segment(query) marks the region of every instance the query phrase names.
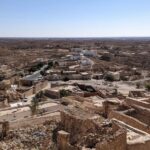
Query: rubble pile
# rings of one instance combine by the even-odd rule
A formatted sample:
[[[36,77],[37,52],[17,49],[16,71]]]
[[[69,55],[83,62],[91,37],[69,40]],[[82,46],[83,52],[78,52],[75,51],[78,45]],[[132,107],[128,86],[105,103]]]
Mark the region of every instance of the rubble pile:
[[[90,132],[92,133],[87,133],[86,135],[81,137],[80,142],[79,140],[77,145],[81,147],[85,147],[92,148],[96,146],[96,144],[107,140],[108,141],[112,140],[114,139],[114,135],[112,134],[114,134],[112,130],[112,128],[108,127],[104,127],[106,128],[102,128],[101,131],[96,132],[98,133],[94,133]]]
[[[51,150],[51,149],[55,150],[55,146],[53,142],[52,137],[53,130],[54,130],[56,126],[56,122],[52,121],[46,121],[43,125],[32,127],[16,129],[8,132],[8,134],[3,141],[0,141],[0,150],[27,150],[31,149],[38,150],[46,150],[44,149]]]

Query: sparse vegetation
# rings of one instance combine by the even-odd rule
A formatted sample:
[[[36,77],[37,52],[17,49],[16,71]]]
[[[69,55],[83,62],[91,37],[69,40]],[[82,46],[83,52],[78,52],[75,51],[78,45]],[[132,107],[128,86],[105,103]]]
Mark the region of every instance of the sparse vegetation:
[[[145,89],[148,91],[150,91],[150,83],[146,83],[148,84],[145,84]]]
[[[32,116],[36,114],[38,111],[39,106],[39,102],[37,98],[36,97],[32,97],[34,98],[32,99],[30,107],[31,113]]]
[[[113,76],[109,74],[105,76],[105,80],[108,81],[113,82],[114,80]]]
[[[44,63],[42,62],[40,62],[30,68],[28,71],[30,72],[34,72],[40,69],[44,66]]]
[[[69,78],[68,77],[64,77],[63,81],[65,82],[69,81]]]
[[[61,90],[60,91],[60,97],[65,97],[70,95],[70,91],[68,90],[63,89]]]
[[[48,67],[49,69],[53,67],[53,61],[49,61],[48,63]]]
[[[37,98],[42,98],[43,94],[44,94],[43,91],[38,92],[35,96],[35,98],[39,99]]]

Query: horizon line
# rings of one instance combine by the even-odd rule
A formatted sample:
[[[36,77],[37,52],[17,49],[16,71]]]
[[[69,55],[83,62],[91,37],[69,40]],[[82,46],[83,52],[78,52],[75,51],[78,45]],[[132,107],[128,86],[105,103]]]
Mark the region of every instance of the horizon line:
[[[0,39],[5,38],[36,38],[34,39],[39,38],[55,38],[59,39],[57,38],[61,39],[68,38],[66,39],[75,38],[73,39],[79,38],[83,38],[81,39],[88,38],[150,38],[150,36],[94,36],[96,37],[92,36],[86,36],[88,37],[82,36],[77,36],[79,37],[75,36],[72,36],[68,37],[70,36],[64,37],[59,36],[61,37],[57,36],[59,37],[53,37],[43,36],[39,37],[41,36],[34,36],[36,37],[32,36],[34,37],[28,36],[9,36],[7,37],[3,36],[5,37],[0,37]]]

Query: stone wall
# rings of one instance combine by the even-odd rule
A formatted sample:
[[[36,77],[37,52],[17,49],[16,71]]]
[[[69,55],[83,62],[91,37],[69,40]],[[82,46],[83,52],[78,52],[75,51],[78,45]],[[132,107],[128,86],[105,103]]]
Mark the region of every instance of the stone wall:
[[[36,86],[30,87],[32,88],[28,90],[23,93],[23,96],[27,97],[37,93],[41,90],[45,88],[47,85],[48,87],[48,81],[43,81],[45,82],[40,82],[35,85]]]
[[[142,101],[138,101],[138,100],[131,98],[127,98],[125,101],[127,104],[132,106],[133,105],[137,105],[142,106],[146,108],[150,108],[150,103]],[[148,99],[148,98],[147,97],[147,99]]]
[[[140,121],[150,126],[150,109],[147,109],[143,107],[135,105],[135,106],[132,107],[135,109],[136,113],[135,112],[132,116],[134,117]]]
[[[9,106],[8,101],[6,98],[5,99],[0,101],[0,108],[3,108]]]
[[[72,113],[70,113],[62,111],[61,114],[61,123],[63,127],[63,130],[70,133],[71,138],[70,140],[71,144],[74,143],[81,140],[79,139],[83,136],[84,136],[90,132],[91,133],[98,133],[96,132],[100,130],[100,124],[101,123],[97,124],[93,121],[97,118],[93,118],[85,116],[85,119],[82,115],[82,117],[79,115],[83,113],[82,112],[78,112],[80,113],[76,116],[70,114]],[[103,120],[103,118],[102,118],[98,118],[96,119]]]
[[[127,150],[150,150],[150,141],[148,140],[144,142],[143,141],[141,142],[129,144],[127,146]]]
[[[85,119],[82,115],[83,112],[76,112],[76,109],[73,111],[70,110],[61,112],[61,125],[63,130],[59,130],[57,138],[58,149],[61,150],[77,150],[75,149],[82,150],[80,149],[90,150],[90,148],[94,148],[96,150],[127,150],[126,130],[125,130],[113,122],[112,126],[108,128],[110,129],[100,125],[103,123],[103,120],[94,116],[85,116]]]
[[[33,93],[33,88],[32,88],[28,90],[23,93],[23,96],[26,97],[31,96]]]
[[[33,85],[33,81],[21,79],[19,82],[19,85],[26,86],[32,86]]]
[[[36,93],[43,89],[47,86],[48,86],[48,81],[44,81],[37,83],[35,86],[34,91],[35,89],[34,93]]]
[[[80,149],[71,145],[70,144],[70,134],[67,132],[63,131],[59,131],[58,133],[57,140],[58,150],[78,150]]]
[[[96,145],[96,150],[127,150],[126,134],[127,133],[123,130],[118,130],[115,134],[114,139],[113,139],[110,141],[105,141],[101,142]]]
[[[59,99],[60,97],[60,92],[59,91],[55,91],[48,89],[50,90],[45,90],[45,95],[48,97],[55,99]]]
[[[144,131],[148,133],[150,133],[150,128],[147,128],[149,127],[145,124],[132,117],[126,115],[122,113],[115,111],[111,111],[108,116],[109,120],[110,119],[114,118],[124,122],[129,125],[134,127],[140,130]]]
[[[97,94],[97,92],[84,92],[84,97],[96,96]]]

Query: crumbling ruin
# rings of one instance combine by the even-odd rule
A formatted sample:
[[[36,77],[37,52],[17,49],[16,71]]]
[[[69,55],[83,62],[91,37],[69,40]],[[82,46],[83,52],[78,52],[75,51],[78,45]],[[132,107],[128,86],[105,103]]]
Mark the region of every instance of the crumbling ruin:
[[[78,108],[74,108],[66,110],[65,112],[61,112],[61,126],[62,124],[60,131],[58,132],[58,136],[57,141],[58,149],[63,150],[71,150],[69,149],[76,150],[86,149],[107,150],[126,150],[126,132],[123,128],[119,128],[116,124],[113,124],[108,121],[105,121],[103,117],[85,112],[82,110]],[[120,143],[119,144],[119,145],[116,144]]]

